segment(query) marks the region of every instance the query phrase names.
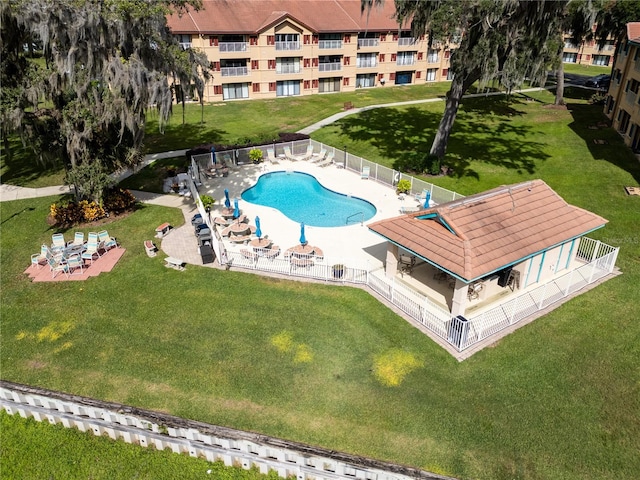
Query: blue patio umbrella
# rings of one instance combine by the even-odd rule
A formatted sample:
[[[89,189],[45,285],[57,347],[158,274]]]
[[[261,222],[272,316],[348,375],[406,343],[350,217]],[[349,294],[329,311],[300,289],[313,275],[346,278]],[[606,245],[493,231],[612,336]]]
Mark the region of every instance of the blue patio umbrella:
[[[256,226],[256,230],[255,235],[259,238],[261,238],[262,234],[260,223],[260,220],[258,216],[256,216],[255,221]]]
[[[233,218],[236,219],[240,217],[240,211],[237,198],[235,198],[234,201],[234,207]]]
[[[425,197],[424,208],[429,208],[430,206],[430,199],[431,195],[430,192],[426,192]]]
[[[304,223],[301,223],[300,232],[301,232],[300,237],[300,244],[305,245],[307,244],[307,241],[305,235],[305,228]]]
[[[226,189],[224,190],[225,198],[225,206],[226,208],[230,208],[231,207],[231,203],[230,202],[228,189]]]

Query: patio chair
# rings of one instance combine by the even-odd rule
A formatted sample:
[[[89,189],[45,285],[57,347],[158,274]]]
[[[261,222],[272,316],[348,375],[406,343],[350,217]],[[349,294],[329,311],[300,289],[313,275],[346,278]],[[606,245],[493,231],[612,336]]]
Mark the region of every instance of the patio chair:
[[[41,245],[41,249],[40,253],[31,255],[31,264],[36,266],[38,269],[47,264],[49,258],[53,256],[49,249],[49,248],[46,244]]]
[[[316,165],[320,167],[324,167],[332,163],[333,163],[334,153],[335,152],[329,152],[325,158],[325,159],[318,163]]]
[[[369,179],[370,171],[370,166],[364,166],[362,169],[361,175],[361,179]]]
[[[59,233],[52,235],[52,239],[51,250],[54,255],[60,253],[61,253],[65,250],[66,246],[66,242],[64,238],[63,234]]]
[[[67,243],[66,247],[76,246],[77,247],[82,247],[84,244],[84,233],[82,232],[75,232],[73,241]]]
[[[106,251],[110,249],[118,246],[116,239],[108,234],[107,229],[102,231],[98,232],[98,241],[101,245],[101,248]]]
[[[48,262],[52,274],[52,278],[56,277],[58,273],[62,272],[69,278],[69,265],[66,263],[57,260],[53,257],[49,257]]]
[[[414,267],[416,261],[415,257],[407,255],[401,254],[399,258],[398,264],[401,274],[407,273],[411,274]]]
[[[99,250],[101,249],[97,234],[93,232],[90,232],[85,251],[81,255],[82,260],[90,260],[91,263],[93,263],[94,257],[100,258]]]
[[[322,161],[325,157],[328,151],[324,148],[322,148],[319,153],[314,153],[312,154],[311,163],[316,163]]]
[[[81,255],[75,254],[66,259],[66,263],[67,267],[68,275],[73,275],[76,270],[80,268],[80,274],[83,274],[84,262]]]
[[[304,161],[310,160],[312,156],[313,152],[313,145],[308,145],[305,153],[299,156],[298,157],[299,160]]]

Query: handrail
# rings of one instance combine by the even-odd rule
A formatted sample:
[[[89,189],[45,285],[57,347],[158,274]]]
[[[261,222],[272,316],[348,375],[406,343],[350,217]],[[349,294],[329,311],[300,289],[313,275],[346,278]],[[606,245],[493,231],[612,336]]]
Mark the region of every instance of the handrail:
[[[362,212],[358,212],[354,214],[353,214],[348,217],[347,218],[345,224],[347,224],[349,223],[349,219],[355,216],[360,215],[361,217],[361,225],[363,224],[364,220],[364,213]]]

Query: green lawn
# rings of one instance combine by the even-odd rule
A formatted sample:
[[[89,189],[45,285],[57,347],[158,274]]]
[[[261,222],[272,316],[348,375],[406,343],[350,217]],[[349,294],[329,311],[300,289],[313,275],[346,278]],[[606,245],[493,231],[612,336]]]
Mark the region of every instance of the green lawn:
[[[183,273],[164,268],[161,256],[149,259],[141,246],[160,222],[182,223],[181,212],[150,205],[107,227],[128,250],[113,272],[81,283],[31,284],[23,273],[29,257],[52,233],[44,220],[52,198],[2,203],[0,249],[2,301],[2,378],[137,406],[402,463],[462,478],[489,479],[634,479],[640,477],[640,370],[640,327],[638,317],[640,270],[640,198],[625,196],[623,186],[640,184],[640,165],[612,130],[591,130],[586,127],[601,119],[600,107],[589,105],[575,92],[566,111],[547,107],[553,96],[544,92],[534,95],[539,101],[488,99],[465,100],[452,135],[448,160],[456,174],[431,181],[466,195],[506,183],[541,177],[568,201],[606,217],[611,223],[591,236],[621,247],[618,263],[624,274],[571,301],[460,364],[364,290],[265,278],[255,275],[190,266]],[[348,147],[350,152],[390,165],[405,151],[427,148],[443,107],[442,103],[372,111],[318,131],[313,138]],[[593,138],[607,138],[608,145],[594,145]]]

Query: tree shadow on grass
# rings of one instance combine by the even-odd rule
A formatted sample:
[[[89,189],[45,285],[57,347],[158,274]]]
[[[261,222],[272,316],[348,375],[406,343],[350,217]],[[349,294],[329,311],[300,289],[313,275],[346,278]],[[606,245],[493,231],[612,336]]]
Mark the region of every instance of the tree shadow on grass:
[[[573,117],[573,122],[568,126],[585,141],[594,160],[606,161],[630,173],[640,185],[640,164],[630,148],[626,146],[617,131],[610,126],[611,122],[603,113],[603,106],[599,104],[569,104],[567,108]]]
[[[453,176],[479,178],[479,174],[472,166],[473,162],[480,162],[531,174],[535,172],[536,162],[549,157],[543,150],[544,144],[529,140],[533,127],[513,124],[510,120],[515,116],[523,116],[524,112],[517,110],[513,101],[494,97],[465,100],[459,111],[449,142],[448,151],[443,163],[453,169]],[[347,117],[338,122],[341,133],[353,141],[367,142],[379,150],[382,155],[394,160],[394,166],[405,156],[420,152],[429,153],[442,114],[417,107],[389,108],[370,110],[355,116]]]
[[[177,122],[174,118],[172,124],[165,126],[164,133],[160,133],[157,128],[157,124],[152,123],[150,128],[147,129],[144,142],[146,151],[154,153],[182,149],[188,149],[198,145],[212,143],[221,143],[227,132],[223,130],[213,127],[207,127],[207,123],[187,123],[183,125]]]

